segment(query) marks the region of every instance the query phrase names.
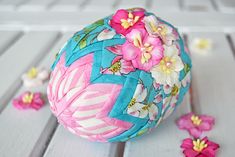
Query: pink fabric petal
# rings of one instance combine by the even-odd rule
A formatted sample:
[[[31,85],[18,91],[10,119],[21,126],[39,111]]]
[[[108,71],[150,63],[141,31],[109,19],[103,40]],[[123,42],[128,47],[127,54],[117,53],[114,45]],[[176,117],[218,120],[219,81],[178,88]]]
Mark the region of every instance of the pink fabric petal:
[[[186,118],[181,118],[179,119],[178,119],[176,123],[179,128],[182,129],[190,129],[194,127],[194,125],[191,120],[190,120]]]
[[[181,148],[184,148],[189,149],[193,147],[193,143],[191,138],[186,138],[188,139],[184,139],[181,145]]]
[[[203,131],[208,131],[212,129],[213,124],[212,124],[208,122],[203,122],[198,126],[198,130],[199,129]]]
[[[115,23],[121,23],[121,21],[119,20],[123,19],[127,19],[128,17],[128,11],[123,9],[118,10],[113,16],[112,19]]]
[[[143,29],[133,29],[131,32],[126,35],[126,37],[129,42],[133,42],[133,40],[136,36],[138,33],[140,35],[142,42],[145,37],[147,32]]]
[[[114,45],[116,46],[107,47],[106,49],[110,51],[115,54],[120,55],[122,55],[122,45]]]
[[[160,50],[159,47],[155,47],[152,51],[151,53],[153,62],[154,64],[152,65],[154,65],[158,64],[161,60],[163,56],[163,52],[160,47]]]
[[[123,45],[122,49],[123,57],[125,60],[133,60],[138,56],[136,55],[140,54],[140,50],[133,45],[132,43],[127,42],[126,41]]]
[[[200,153],[206,156],[204,157],[215,157],[216,153],[215,150],[207,148],[206,148]]]
[[[215,143],[211,141],[208,141],[207,144],[208,144],[208,148],[212,148],[214,150],[218,149],[220,147],[219,144]]]
[[[184,153],[186,157],[196,157],[199,153],[191,149],[186,149],[182,152]]]
[[[127,30],[126,30],[118,23],[116,23],[111,20],[110,23],[111,27],[115,29],[116,33],[123,34],[124,36],[127,32]]]
[[[121,68],[120,72],[125,74],[129,74],[128,73],[136,70],[135,69],[133,66],[131,61],[127,61],[122,59],[120,60],[121,64]]]
[[[189,129],[190,136],[191,135],[195,138],[199,138],[201,136],[202,132],[202,131],[196,128],[193,128]]]
[[[144,14],[144,10],[140,11],[134,11],[132,12],[134,16],[137,16],[142,17],[146,14]]]
[[[202,115],[198,117],[204,121],[208,122],[214,125],[215,121],[215,119],[213,117],[205,115]]]

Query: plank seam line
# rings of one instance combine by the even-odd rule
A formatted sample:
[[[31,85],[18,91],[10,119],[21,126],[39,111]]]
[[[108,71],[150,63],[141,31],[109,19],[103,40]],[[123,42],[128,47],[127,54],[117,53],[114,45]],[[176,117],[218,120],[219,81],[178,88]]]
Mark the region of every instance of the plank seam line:
[[[53,7],[57,2],[58,4],[58,1],[56,0],[54,0],[46,6],[46,10],[47,8],[48,10]]]
[[[213,8],[214,8],[215,11],[219,11],[217,3],[215,0],[210,0],[211,3]]]
[[[235,47],[234,42],[235,42],[228,33],[227,35],[226,33],[226,38],[229,44],[229,46],[233,54],[234,59],[235,57]]]
[[[20,7],[22,5],[23,5],[29,2],[31,0],[25,0],[21,2],[20,1],[17,5],[16,3],[15,9],[17,10],[19,6]]]
[[[2,54],[3,55],[5,51],[15,44],[23,35],[24,33],[21,31],[15,35],[2,49],[1,51],[0,49],[0,58]]]
[[[190,105],[189,103],[190,109],[190,111],[193,112],[195,111],[194,104],[194,98],[193,100],[194,97],[193,96],[194,92],[192,87],[193,83],[193,79],[192,77],[191,83],[189,89],[188,93],[189,91],[189,98],[190,100],[189,101]],[[187,46],[189,53],[190,57],[192,58],[191,55],[191,53],[189,49],[188,37],[187,34],[183,33],[182,37],[183,35],[183,39],[185,46],[186,48]],[[193,66],[192,64],[192,68],[193,70]]]
[[[153,0],[147,0],[145,4],[147,9],[148,9],[152,8],[153,2]]]
[[[49,144],[50,144],[51,140],[53,137],[55,132],[56,132],[58,125],[57,120],[54,116],[54,115],[51,114],[51,115],[46,125],[45,126],[45,127],[41,133],[39,138],[35,144],[31,152],[29,157],[43,157],[47,149]]]
[[[126,143],[124,142],[118,142],[117,145],[116,153],[115,157],[123,157],[124,156],[125,146]],[[109,152],[109,156],[112,156],[113,154],[113,152],[111,152],[112,150],[111,148],[111,151]]]
[[[8,90],[7,89],[1,97],[0,95],[0,104],[3,104],[1,105],[0,106],[0,114],[4,111],[5,107],[9,104],[11,100],[17,92],[21,86],[22,84],[22,80],[21,82],[20,76],[17,76],[15,80],[11,86],[10,86]],[[46,46],[41,52],[43,53],[40,53],[36,56],[35,57],[31,63],[23,70],[26,71],[31,67],[34,66],[37,66],[42,59],[48,55],[46,55],[50,50],[50,48],[54,46],[60,38],[61,38],[62,34],[60,31],[56,36],[54,40],[52,40],[51,44]]]
[[[121,4],[122,0],[115,0],[112,6],[112,9],[115,9],[116,8]]]
[[[80,5],[80,6],[77,7],[82,10],[88,5],[89,2],[90,4],[90,0],[83,0]]]
[[[183,0],[178,0],[179,8],[179,9],[183,11],[185,9],[184,6]]]

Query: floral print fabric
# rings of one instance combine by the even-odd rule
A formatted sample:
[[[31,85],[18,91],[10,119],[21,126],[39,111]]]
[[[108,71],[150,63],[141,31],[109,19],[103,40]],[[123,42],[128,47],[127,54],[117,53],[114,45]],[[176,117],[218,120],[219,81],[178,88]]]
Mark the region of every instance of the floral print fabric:
[[[136,9],[119,10],[112,15],[97,21],[78,32],[68,41],[66,46],[61,49],[52,68],[53,70],[57,66],[61,66],[61,64],[57,64],[63,55],[64,57],[64,67],[62,69],[73,66],[76,61],[91,54],[93,55],[91,75],[87,77],[88,81],[92,84],[117,84],[123,87],[109,112],[108,116],[113,118],[133,124],[131,128],[121,134],[107,140],[110,141],[124,141],[130,138],[141,135],[159,124],[161,120],[165,119],[174,111],[176,106],[180,104],[186,92],[188,91],[191,79],[190,71],[191,67],[191,61],[187,53],[184,48],[184,44],[175,27],[143,9],[135,8]]]

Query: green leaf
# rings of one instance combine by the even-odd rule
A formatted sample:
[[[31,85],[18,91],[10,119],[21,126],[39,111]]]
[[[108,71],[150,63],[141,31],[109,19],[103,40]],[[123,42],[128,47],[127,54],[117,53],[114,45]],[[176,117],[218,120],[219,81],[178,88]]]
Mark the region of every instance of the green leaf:
[[[146,128],[142,130],[140,130],[137,134],[137,136],[140,136],[144,134],[148,129]]]
[[[87,43],[86,39],[88,38],[84,37],[79,43],[79,48],[81,49],[85,47],[86,47]]]
[[[184,69],[185,73],[188,73],[190,71],[190,67],[189,64],[185,64]]]
[[[74,39],[77,43],[80,39],[81,37],[82,36],[78,35],[74,37]]]
[[[85,28],[84,29],[84,33],[87,33],[85,34],[89,33],[95,29],[99,26],[105,25],[104,24],[104,20],[102,19],[100,20],[99,20],[89,26]]]
[[[104,20],[102,19],[98,21],[97,21],[89,26],[83,29],[83,33],[84,31],[83,35],[84,35],[83,38],[81,34],[76,36],[74,39],[76,42],[79,42],[75,48],[73,49],[76,49],[79,45],[80,50],[81,49],[87,46],[88,43],[87,42],[88,36],[89,38],[89,33],[94,30],[99,26],[102,26],[104,24]],[[90,41],[93,42],[93,41],[94,40]]]

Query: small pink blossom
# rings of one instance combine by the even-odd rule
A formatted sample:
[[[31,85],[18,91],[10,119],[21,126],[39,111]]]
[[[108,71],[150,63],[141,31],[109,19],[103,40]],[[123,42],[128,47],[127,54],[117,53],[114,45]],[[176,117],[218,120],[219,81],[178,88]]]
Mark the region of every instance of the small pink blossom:
[[[118,56],[114,58],[112,62],[112,65],[108,68],[103,69],[102,72],[102,73],[107,74],[114,74],[116,75],[127,74],[131,72],[135,71],[135,69],[132,65],[131,61],[127,61],[123,59],[122,60],[122,56]]]
[[[127,74],[136,70],[135,69],[133,66],[131,61],[124,60],[122,54],[121,49],[122,51],[122,46],[120,45],[114,45],[116,46],[107,47],[107,51],[108,50],[113,53],[117,55],[113,60],[111,66],[108,68],[101,69],[101,72],[104,74],[114,74],[116,75]]]
[[[192,113],[188,113],[188,114],[181,116],[176,122],[178,127],[183,130],[187,130],[193,137],[198,138],[200,137],[203,131],[207,131],[211,130],[214,124],[214,118],[210,116],[204,115],[196,116],[196,115]]]
[[[38,92],[37,93],[33,93],[28,91],[26,92],[25,92],[17,98],[16,97],[13,101],[13,104],[16,108],[21,109],[27,109],[32,108],[37,110],[41,108],[44,104],[45,103],[43,99],[42,98],[42,94]]]
[[[219,149],[220,146],[218,144],[211,141],[209,141],[207,137],[202,138],[204,139],[198,139],[194,140],[190,138],[184,139],[181,145],[182,150],[183,148],[183,153],[185,156],[186,157],[215,157],[216,155],[216,150]]]
[[[125,36],[128,33],[133,29],[136,28],[144,28],[144,22],[143,24],[142,20],[145,14],[143,9],[133,10],[128,10],[120,9],[115,13],[110,21],[110,26],[116,30],[116,32]]]
[[[123,59],[131,61],[134,67],[139,69],[142,70],[148,71],[155,65],[159,63],[163,56],[163,48],[161,40],[157,37],[153,37],[148,34],[145,29],[133,29],[130,33],[126,35],[126,41],[123,45],[122,47]]]

